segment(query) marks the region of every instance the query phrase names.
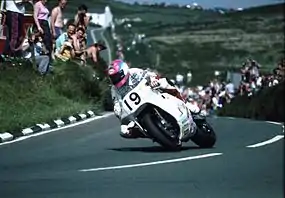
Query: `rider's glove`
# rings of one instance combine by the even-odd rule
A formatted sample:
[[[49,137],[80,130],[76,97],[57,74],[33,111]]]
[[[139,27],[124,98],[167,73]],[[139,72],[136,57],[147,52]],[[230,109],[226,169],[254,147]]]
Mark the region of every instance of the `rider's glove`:
[[[119,118],[121,117],[121,107],[119,103],[120,102],[115,102],[114,107],[114,111],[115,115]]]
[[[151,78],[151,82],[150,86],[153,88],[158,88],[160,85],[159,81],[157,79],[153,78],[152,80]]]

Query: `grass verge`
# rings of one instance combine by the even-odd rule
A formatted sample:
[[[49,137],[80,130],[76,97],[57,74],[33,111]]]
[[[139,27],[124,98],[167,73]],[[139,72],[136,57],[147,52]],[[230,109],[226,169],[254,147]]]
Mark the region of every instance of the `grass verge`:
[[[107,84],[106,80],[99,75],[90,67],[82,67],[72,62],[68,62],[66,63],[56,63],[54,66],[54,74],[43,77],[39,76],[38,72],[33,69],[31,64],[25,63],[23,65],[14,67],[10,64],[1,63],[0,78],[0,132],[9,131],[16,131],[24,127],[28,127],[34,124],[45,122],[61,117],[68,116],[88,110],[93,109],[102,110],[102,103],[101,99],[104,90],[106,90]],[[96,67],[101,67],[104,65],[99,65]]]

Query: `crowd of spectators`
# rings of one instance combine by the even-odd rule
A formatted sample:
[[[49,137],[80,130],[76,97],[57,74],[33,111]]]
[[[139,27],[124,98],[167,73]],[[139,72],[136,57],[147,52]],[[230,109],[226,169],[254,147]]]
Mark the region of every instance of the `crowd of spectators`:
[[[283,59],[278,63],[276,68],[269,74],[260,74],[260,66],[255,60],[248,59],[242,66],[240,71],[241,77],[240,85],[236,88],[230,80],[226,82],[222,82],[217,79],[212,80],[208,85],[204,86],[191,87],[183,89],[183,95],[190,103],[194,103],[198,105],[205,115],[211,114],[212,111],[223,107],[225,103],[230,103],[235,96],[242,95],[246,95],[249,97],[253,95],[264,88],[274,86],[280,83],[284,82],[285,72],[285,59]]]
[[[78,7],[78,10],[73,19],[65,24],[64,19],[64,13],[65,9],[68,4],[67,0],[58,0],[58,3],[50,11],[47,6],[47,0],[22,0],[18,1],[14,0],[9,1],[5,0],[4,11],[4,15],[2,23],[6,24],[7,36],[5,48],[2,58],[5,61],[4,57],[23,57],[32,61],[32,58],[34,54],[36,64],[40,73],[44,75],[52,71],[52,66],[55,59],[60,61],[77,60],[80,65],[86,65],[86,61],[89,57],[94,63],[98,63],[99,52],[107,48],[103,44],[95,43],[88,46],[87,43],[87,28],[92,18],[88,12],[88,8],[83,4]],[[33,18],[34,24],[29,27],[23,36],[23,20],[25,12],[25,6],[29,3],[33,5]]]

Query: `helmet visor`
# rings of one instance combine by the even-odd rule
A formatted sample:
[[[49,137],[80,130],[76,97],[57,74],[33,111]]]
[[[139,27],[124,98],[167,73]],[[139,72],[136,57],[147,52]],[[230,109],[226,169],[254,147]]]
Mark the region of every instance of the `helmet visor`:
[[[110,75],[109,75],[111,82],[115,85],[122,81],[124,79],[125,75],[123,70],[120,71],[114,74]]]

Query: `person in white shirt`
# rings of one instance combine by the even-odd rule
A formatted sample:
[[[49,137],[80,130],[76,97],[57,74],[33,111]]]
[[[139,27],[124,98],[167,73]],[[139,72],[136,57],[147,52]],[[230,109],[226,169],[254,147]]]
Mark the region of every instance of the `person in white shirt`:
[[[29,60],[32,61],[32,48],[31,44],[34,43],[34,48],[35,62],[37,66],[37,68],[39,72],[42,76],[46,75],[50,70],[49,61],[50,63],[50,58],[48,55],[44,55],[46,54],[46,50],[43,44],[42,38],[38,35],[40,34],[33,34],[30,39],[26,38],[21,46],[21,48],[23,52],[23,56],[24,58]]]
[[[227,85],[226,83],[225,90],[226,92],[229,97],[232,98],[234,97],[235,89],[234,88],[234,84],[233,83],[229,81]]]
[[[25,3],[31,3],[31,0],[5,0],[6,18],[6,24],[8,33],[4,53],[5,55],[14,56],[21,56],[21,51],[22,46],[21,45],[24,38],[24,35],[22,35],[23,23],[25,11]]]

